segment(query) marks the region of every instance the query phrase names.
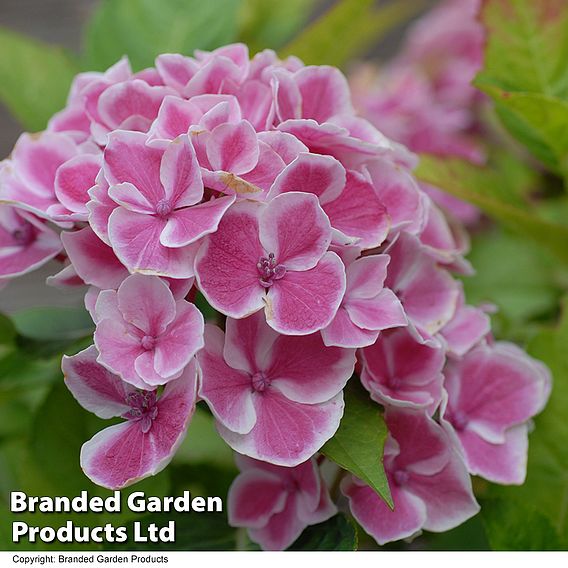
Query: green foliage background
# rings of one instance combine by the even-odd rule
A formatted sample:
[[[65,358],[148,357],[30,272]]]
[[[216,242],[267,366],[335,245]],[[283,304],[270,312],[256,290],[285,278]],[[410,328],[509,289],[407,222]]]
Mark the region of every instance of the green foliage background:
[[[495,223],[474,235],[470,260],[478,272],[463,283],[470,303],[491,302],[500,309],[492,318],[496,337],[517,341],[550,366],[554,376],[553,396],[531,435],[527,483],[521,487],[499,487],[475,479],[475,487],[483,512],[461,527],[441,535],[424,534],[412,544],[412,549],[451,550],[531,550],[568,549],[568,300],[563,299],[568,287],[568,4],[563,0],[485,0],[481,17],[488,31],[485,64],[474,84],[494,101],[489,122],[510,136],[506,149],[491,148],[488,166],[481,168],[462,161],[423,156],[417,173],[418,177],[478,206]],[[321,9],[318,0],[289,0],[282,2],[259,0],[102,0],[85,30],[84,51],[78,54],[44,44],[0,27],[0,100],[28,131],[42,130],[52,114],[62,108],[73,76],[81,70],[106,68],[126,53],[136,70],[151,65],[157,53],[210,49],[234,41],[246,41],[253,53],[270,46],[282,55],[295,54],[307,63],[338,65],[344,69],[397,26],[420,11],[422,4],[413,0],[392,0],[378,5],[372,0],[340,0],[314,20],[313,13]],[[83,489],[100,496],[109,493],[89,483],[79,468],[78,457],[82,443],[110,422],[103,422],[78,406],[62,383],[60,354],[76,352],[88,344],[92,325],[84,310],[41,308],[0,317],[0,550],[20,548],[11,542],[11,523],[16,516],[9,512],[9,491],[19,489],[33,495],[75,495]],[[172,495],[188,489],[199,495],[224,495],[236,472],[231,451],[217,435],[209,411],[199,407],[184,443],[170,468],[134,487],[153,495]],[[380,460],[386,431],[380,412],[362,391],[352,387],[347,393],[347,410],[339,432],[322,450],[327,457],[368,481],[388,503],[390,495]],[[228,527],[224,514],[179,517],[176,547],[183,550],[256,549],[243,532]],[[308,528],[291,548],[298,550],[345,550],[376,548],[367,535],[342,513],[325,523]],[[17,515],[19,520],[56,526],[70,518],[80,525],[125,524],[138,520],[165,523],[168,519],[157,514],[150,518],[124,513],[120,518],[101,515]],[[397,543],[387,548],[407,549],[407,543]],[[23,547],[41,549],[51,546],[38,544]],[[200,300],[207,316],[215,317]]]

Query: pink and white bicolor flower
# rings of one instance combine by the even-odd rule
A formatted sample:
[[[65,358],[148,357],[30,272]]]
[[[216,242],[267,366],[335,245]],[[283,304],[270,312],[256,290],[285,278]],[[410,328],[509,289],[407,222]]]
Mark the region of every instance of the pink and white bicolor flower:
[[[279,174],[269,191],[267,198],[269,200],[280,194],[288,192],[304,192],[316,195],[332,226],[334,243],[343,244],[355,241],[361,249],[371,249],[381,245],[389,232],[390,221],[385,208],[377,196],[371,183],[360,173],[346,170],[339,161],[330,156],[306,153],[302,153]]]
[[[97,349],[93,346],[71,357],[64,356],[62,364],[66,385],[80,405],[103,419],[122,417],[126,421],[104,429],[83,445],[80,458],[83,471],[94,483],[113,490],[123,488],[149,476],[159,473],[171,460],[184,437],[195,408],[196,399],[197,367],[194,359],[186,368],[181,377],[169,383],[159,396],[156,392],[136,389],[97,363]]]
[[[346,291],[341,305],[331,323],[321,331],[324,343],[329,346],[352,347],[363,347],[374,344],[382,330],[407,325],[407,319],[401,304],[398,299],[390,289],[383,287],[387,274],[387,267],[390,260],[389,255],[378,255],[362,257],[347,265],[346,270]]]
[[[184,300],[176,300],[167,283],[159,277],[144,276],[134,274],[125,279],[117,290],[106,290],[100,293],[95,306],[96,325],[94,340],[99,352],[98,361],[127,382],[140,388],[154,388],[179,377],[199,349],[203,347],[204,320],[200,311],[192,304]]]
[[[134,132],[116,131],[109,136],[109,142],[104,154],[104,173],[109,184],[108,195],[116,204],[116,208],[110,215],[108,222],[108,238],[117,256],[131,271],[177,278],[187,278],[193,276],[193,262],[195,247],[191,245],[207,234],[215,231],[222,216],[235,198],[225,197],[200,203],[203,197],[203,185],[194,150],[186,135],[179,137],[172,141],[149,140],[146,134]]]
[[[407,329],[397,329],[383,332],[374,344],[363,349],[359,353],[361,365],[361,382],[371,395],[372,399],[381,404],[394,406],[427,409],[431,416],[438,407],[442,398],[443,368],[446,360],[444,350],[438,346],[434,347],[424,343],[419,343]]]
[[[380,544],[411,537],[423,529],[435,532],[443,532],[456,527],[476,514],[480,509],[473,494],[469,475],[458,453],[453,446],[451,439],[443,429],[423,411],[388,407],[385,414],[389,435],[385,445],[384,464],[394,504],[394,510],[390,509],[374,490],[355,477],[344,478],[341,485],[342,492],[348,497],[352,514],[366,531]]]
[[[9,205],[0,204],[0,278],[10,278],[20,276],[41,266],[56,256],[63,249],[58,234],[51,229],[43,222],[32,214],[28,212]]]
[[[202,373],[199,395],[208,404],[216,418],[218,431],[227,443],[239,453],[278,465],[295,466],[312,456],[337,430],[343,411],[343,399],[342,390],[354,370],[355,350],[324,346],[320,334],[298,337],[279,335],[266,324],[262,315],[257,313],[243,320],[227,319],[226,336],[218,327],[206,325],[205,348],[197,354]]]
[[[250,538],[265,550],[284,550],[296,540],[307,526],[323,522],[333,516],[337,510],[330,498],[327,488],[314,458],[292,468],[278,466],[255,460],[236,454],[236,462],[241,472],[230,487],[228,495],[228,510],[229,522],[232,526],[247,528]]]
[[[493,345],[482,343],[466,354],[462,359],[450,362],[446,368],[444,386],[448,394],[441,407],[442,424],[455,440],[463,455],[470,472],[497,483],[508,484],[523,484],[526,474],[529,420],[544,408],[551,390],[551,376],[547,366],[530,357],[518,347],[511,343],[499,342]]]
[[[313,194],[291,192],[277,196],[267,204],[247,200],[236,203],[229,209],[221,221],[218,230],[206,238],[196,257],[195,272],[200,289],[213,307],[230,317],[240,319],[265,308],[267,322],[276,331],[289,335],[306,335],[326,327],[335,315],[345,292],[345,268],[339,257],[328,249],[332,232],[329,220]]]

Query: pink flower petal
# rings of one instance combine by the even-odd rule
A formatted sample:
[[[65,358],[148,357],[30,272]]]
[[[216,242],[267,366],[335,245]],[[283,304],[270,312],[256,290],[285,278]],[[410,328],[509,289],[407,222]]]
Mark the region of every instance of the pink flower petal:
[[[230,317],[241,318],[258,311],[264,304],[265,290],[260,284],[259,272],[256,265],[264,254],[258,238],[258,220],[260,204],[242,201],[234,204],[224,215],[216,232],[206,238],[197,255],[195,264],[196,276],[200,289],[212,306]]]
[[[110,489],[121,489],[151,475],[155,475],[165,468],[172,458],[184,437],[189,422],[195,409],[196,367],[192,364],[179,379],[168,384],[157,404],[158,412],[148,432],[144,433],[139,422],[131,421],[110,427],[100,432],[84,445],[81,451],[81,466],[86,475],[94,482]]]
[[[88,194],[88,190],[95,185],[95,181],[102,164],[101,155],[85,154],[71,159],[58,168],[55,179],[55,193],[59,201],[70,211],[87,214],[86,204],[90,199]]]
[[[210,200],[198,205],[174,211],[169,215],[166,225],[160,235],[160,243],[166,247],[175,248],[186,246],[196,241],[207,234],[212,233],[217,230],[219,224],[223,216],[227,210],[235,201],[235,196],[228,196]]]
[[[155,337],[161,336],[176,316],[176,303],[168,285],[160,277],[152,277],[133,274],[126,279],[119,287],[117,295],[119,309],[123,316],[125,321],[135,326],[146,334]]]
[[[369,487],[364,485],[360,482],[347,480],[341,483],[342,492],[348,497],[350,509],[353,515],[365,530],[369,534],[381,545],[394,541],[410,537],[417,533],[422,528],[427,517],[426,508],[422,500],[408,492],[395,486],[391,487],[391,492],[395,507],[394,511],[390,510],[384,501]]]
[[[236,451],[253,458],[288,467],[295,466],[309,459],[337,431],[344,407],[342,392],[326,403],[312,405],[300,404],[287,399],[272,389],[265,393],[255,393],[253,401],[257,419],[255,425],[249,433],[245,434],[236,433],[221,424],[217,425],[218,431],[225,441]]]
[[[287,270],[307,270],[315,267],[327,249],[331,241],[331,230],[329,220],[318,203],[317,197],[311,194],[289,192],[278,196],[271,200],[260,218],[260,241],[267,252],[274,253],[277,264],[283,264]]]
[[[202,373],[201,384],[199,390],[199,396],[205,400],[218,420],[233,432],[245,434],[251,431],[257,421],[257,417],[252,399],[251,377],[247,373],[236,370],[228,366],[223,357],[223,346],[224,338],[221,330],[213,326],[207,325],[205,329],[205,348],[198,353],[197,357]]]
[[[116,289],[129,273],[117,258],[112,249],[101,240],[97,236],[89,226],[78,231],[61,233],[61,237],[65,250],[77,273],[85,283],[103,289]]]
[[[97,361],[112,372],[117,374],[125,381],[139,388],[145,389],[149,386],[138,376],[134,364],[137,357],[145,352],[140,343],[140,338],[129,334],[126,325],[122,320],[104,319],[97,324],[94,336],[94,341],[99,353]]]
[[[302,108],[301,117],[315,120],[321,123],[336,115],[344,113],[354,113],[350,100],[350,90],[346,78],[337,68],[323,65],[304,67],[293,75],[301,94],[302,102]]]
[[[252,528],[258,528],[265,527],[273,515],[283,510],[287,500],[287,493],[284,489],[281,478],[271,473],[257,469],[244,472],[235,479],[228,493],[228,505],[229,523],[234,526],[244,526]]]
[[[138,190],[148,201],[154,205],[164,198],[165,194],[160,179],[160,167],[163,151],[160,147],[146,145],[147,135],[137,132],[115,131],[109,137],[109,141],[104,153],[104,171],[109,184],[116,185],[124,182],[128,182],[135,186]]]
[[[390,220],[386,209],[377,196],[372,185],[362,175],[352,171],[347,171],[347,182],[341,194],[331,202],[324,204],[324,210],[328,216],[333,227],[346,235],[359,239],[357,245],[364,249],[374,248],[383,243],[389,233],[390,225]]]
[[[151,215],[140,214],[119,208],[111,214],[109,221],[109,238],[116,255],[129,270],[146,274],[151,274],[176,278],[189,278],[193,276],[193,262],[196,251],[192,245],[180,248],[168,248],[160,244],[160,236],[167,221]]]
[[[302,272],[287,272],[283,278],[276,281],[269,290],[266,309],[267,322],[274,330],[287,335],[306,335],[326,327],[333,319],[341,303],[345,289],[345,272],[343,263],[335,253],[327,252],[313,269]]]
[[[365,299],[353,299],[349,298],[344,305],[353,323],[362,329],[373,330],[382,330],[407,325],[407,319],[402,306],[398,299],[391,290],[384,288],[378,295],[373,298]]]
[[[176,301],[177,310],[176,317],[158,341],[155,352],[154,365],[157,373],[164,378],[176,375],[181,371],[204,345],[203,335],[204,331],[204,320],[200,311],[192,304],[183,300]]]
[[[212,132],[206,143],[207,155],[213,169],[241,175],[252,170],[258,162],[259,150],[256,133],[250,123],[243,121],[236,124],[227,123],[217,126]]]
[[[242,370],[252,375],[258,371],[266,368],[269,357],[274,344],[279,335],[266,324],[264,314],[259,311],[246,318],[240,319],[228,318],[226,322],[226,333],[223,354],[225,361],[229,361],[232,368]]]
[[[320,333],[316,333],[308,336],[297,337],[280,335],[273,344],[270,356],[263,369],[263,373],[270,382],[272,387],[277,388],[287,399],[297,402],[309,404],[315,404],[325,402],[338,394],[344,387],[353,372],[355,363],[355,350],[324,346]]]
[[[326,346],[336,346],[350,348],[364,347],[375,343],[379,335],[380,331],[372,331],[363,329],[355,325],[351,319],[345,307],[340,306],[334,318],[328,326],[321,330],[321,335]]]
[[[130,409],[127,403],[127,396],[136,390],[132,386],[125,382],[102,366],[97,362],[98,352],[94,345],[71,357],[64,356],[62,362],[62,368],[66,384],[76,400],[86,409],[95,414],[100,418],[106,419],[122,415]]]
[[[200,201],[203,195],[203,185],[195,152],[186,135],[173,140],[166,148],[162,158],[160,170],[160,179],[165,192],[165,197],[172,206],[176,208],[194,205]]]
[[[466,461],[469,472],[473,475],[478,475],[495,483],[519,485],[523,484],[526,478],[528,447],[528,427],[525,423],[506,430],[504,443],[494,444],[488,442],[472,431],[466,430],[456,433]]]
[[[311,193],[317,196],[322,205],[336,199],[341,193],[345,185],[346,175],[345,170],[340,162],[329,156],[325,156],[314,154],[302,153],[279,174],[270,190],[269,199],[286,192],[298,192]]]

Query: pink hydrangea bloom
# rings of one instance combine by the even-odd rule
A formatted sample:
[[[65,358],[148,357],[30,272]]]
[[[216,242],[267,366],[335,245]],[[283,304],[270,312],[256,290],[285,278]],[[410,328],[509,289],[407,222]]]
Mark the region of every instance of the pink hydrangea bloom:
[[[237,454],[236,460],[241,472],[234,481],[229,491],[228,500],[229,523],[233,526],[247,528],[250,538],[265,550],[283,550],[292,544],[307,526],[325,521],[334,515],[337,510],[331,500],[325,483],[321,476],[315,459],[311,459],[294,467],[281,467],[252,459]]]
[[[151,475],[155,475],[167,466],[185,435],[187,427],[195,409],[196,398],[197,368],[193,361],[185,369],[181,377],[169,383],[159,396],[156,392],[136,389],[97,363],[97,349],[93,345],[75,356],[63,358],[62,368],[68,388],[81,405],[101,418],[107,419],[120,416],[127,421],[105,428],[82,446],[81,455],[81,466],[86,475],[95,483],[111,489],[121,489]]]
[[[389,433],[384,461],[396,508],[392,513],[372,490],[353,478],[342,482],[354,516],[379,543],[410,536],[422,529],[438,531],[452,528],[477,512],[467,471],[501,482],[518,483],[523,478],[528,422],[546,401],[550,381],[546,370],[511,345],[493,344],[485,311],[468,305],[455,274],[469,275],[467,236],[432,188],[417,183],[412,173],[418,157],[380,131],[354,111],[347,82],[337,68],[305,66],[294,57],[282,61],[269,49],[250,58],[246,45],[236,44],[192,55],[163,54],[153,67],[134,74],[125,58],[103,73],[82,73],[74,79],[66,108],[52,118],[45,133],[21,136],[10,158],[0,164],[0,285],[56,257],[62,268],[48,283],[85,288],[85,305],[95,323],[94,346],[62,362],[67,384],[79,403],[103,418],[122,417],[125,421],[100,432],[82,448],[81,464],[94,483],[118,489],[162,469],[173,456],[191,418],[197,397],[212,410],[220,436],[237,452],[241,472],[230,491],[229,516],[233,525],[248,528],[251,538],[267,549],[286,549],[307,525],[324,521],[335,512],[314,455],[336,432],[344,411],[343,389],[355,370],[374,402],[384,407]],[[460,8],[430,24],[439,37],[428,40],[419,24],[415,41],[388,72],[389,84],[381,87],[377,102],[386,133],[418,150],[483,159],[471,135],[477,119],[465,75],[472,73],[474,27],[457,17],[453,24],[463,37],[444,31]],[[218,312],[208,327],[193,301],[199,293]],[[454,40],[459,49],[455,59],[446,48]]]
[[[203,185],[194,151],[187,136],[182,136],[169,143],[149,142],[145,134],[120,131],[112,134],[104,155],[104,173],[109,186],[108,195],[117,205],[108,218],[108,239],[119,259],[132,271],[182,278],[192,277],[193,273],[192,262],[194,250],[190,245],[208,233],[215,231],[223,214],[233,201],[234,197],[225,197],[200,203],[203,197]]]
[[[437,263],[417,238],[407,233],[401,233],[399,237],[387,251],[391,258],[387,278],[385,283],[399,298],[410,321],[421,337],[426,338],[430,337],[441,330],[453,317],[456,309],[459,296],[459,286],[450,273]]]
[[[62,248],[59,236],[42,221],[24,210],[8,205],[0,204],[0,278],[10,278],[19,276],[31,271],[46,263],[60,253]]]
[[[549,370],[541,363],[531,358],[518,347],[510,343],[500,342],[493,345],[482,344],[474,348],[460,360],[451,362],[446,369],[444,386],[447,392],[447,399],[442,407],[442,423],[451,434],[462,452],[470,472],[498,483],[511,484],[522,484],[525,480],[528,443],[528,420],[543,409],[550,393],[551,379]]]
[[[416,339],[405,329],[400,329],[382,333],[374,344],[361,350],[360,354],[361,366],[361,381],[374,400],[388,406],[418,408],[426,408],[431,416],[441,401],[443,380],[442,369],[445,363],[445,352],[440,347],[417,343]]]
[[[357,478],[349,477],[342,481],[341,490],[348,498],[351,512],[364,529],[380,544],[413,536],[423,529],[435,532],[443,532],[457,526],[476,514],[479,508],[472,491],[470,478],[464,465],[450,438],[442,428],[424,412],[414,410],[387,408],[386,418],[389,434],[385,447],[384,463],[394,504],[394,510],[390,510],[384,501],[370,488]]]
[[[125,381],[140,388],[150,388],[164,384],[180,376],[193,357],[203,346],[204,321],[200,311],[192,304],[184,300],[176,300],[166,282],[157,277],[146,277],[139,275],[132,275],[122,282],[117,291],[105,290],[99,294],[95,308],[97,328],[93,337],[99,352],[98,362],[121,377]]]
[[[207,237],[197,255],[195,269],[199,287],[212,306],[232,318],[243,318],[264,308],[268,324],[281,334],[302,335],[312,333],[328,325],[336,314],[345,290],[345,268],[339,257],[334,253],[327,250],[332,238],[330,222],[314,195],[296,192],[290,192],[275,197],[266,204],[246,200],[233,205],[224,216],[216,232]]]
[[[303,337],[293,337],[277,334],[266,324],[262,315],[256,314],[241,320],[228,319],[226,335],[217,327],[206,325],[205,347],[197,356],[203,375],[198,395],[208,403],[218,422],[218,430],[227,443],[240,453],[278,465],[295,466],[309,458],[335,433],[343,412],[343,399],[342,390],[353,371],[355,360],[354,350],[325,346],[319,333]]]

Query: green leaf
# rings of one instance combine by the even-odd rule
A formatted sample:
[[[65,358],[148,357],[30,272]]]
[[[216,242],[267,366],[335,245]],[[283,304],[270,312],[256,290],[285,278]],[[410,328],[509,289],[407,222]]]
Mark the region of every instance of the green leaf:
[[[12,322],[9,317],[1,313],[0,314],[0,345],[4,345],[11,344],[16,336],[16,330]]]
[[[64,106],[73,76],[79,71],[75,60],[61,48],[40,42],[0,27],[0,100],[23,125],[27,130],[36,131],[44,129],[49,118]]]
[[[438,158],[428,155],[422,155],[416,175],[420,180],[435,186],[459,198],[474,204],[495,220],[526,238],[530,239],[553,254],[564,263],[568,265],[568,227],[539,218],[534,210],[530,212],[509,201],[505,201],[502,196],[503,178],[498,171],[488,168],[481,168],[459,159]]]
[[[105,543],[104,548],[108,550],[148,550],[153,552],[161,550],[176,551],[224,551],[236,549],[236,530],[228,525],[225,513],[202,513],[198,514],[178,513],[156,513],[138,519],[142,526],[143,532],[149,524],[154,523],[159,527],[167,526],[170,521],[175,521],[176,532],[174,543],[145,543],[128,541],[124,543]],[[133,526],[130,522],[127,529],[129,535],[133,535]]]
[[[473,305],[488,302],[496,304],[499,309],[498,317],[504,317],[509,326],[525,331],[527,326],[519,325],[536,318],[553,314],[557,308],[560,292],[560,276],[557,263],[534,243],[496,228],[473,236],[471,253],[467,256],[477,273],[463,280],[467,301]]]
[[[568,102],[549,95],[520,92],[516,93],[502,90],[491,86],[481,88],[495,100],[502,117],[505,109],[505,124],[511,133],[527,146],[529,150],[553,169],[562,175],[566,175],[568,171]]]
[[[25,337],[36,340],[71,340],[83,338],[93,332],[94,326],[91,318],[86,310],[82,308],[40,307],[19,311],[12,315],[13,322],[19,334]]]
[[[486,0],[480,16],[487,30],[484,68],[476,78],[475,85],[494,99],[498,115],[507,129],[537,157],[555,171],[566,176],[568,172],[568,66],[568,4],[563,0]]]
[[[162,53],[180,53],[190,55],[195,48],[208,50],[236,40],[239,0],[159,0],[102,0],[86,30],[86,63],[89,68],[104,69],[116,62],[124,55],[128,55],[134,68],[139,69],[152,65],[156,56]]]
[[[343,514],[339,513],[326,521],[318,524],[307,527],[300,536],[288,549],[296,551],[352,551],[357,550],[357,532],[353,523],[349,520]]]
[[[544,410],[535,420],[535,430],[529,437],[529,454],[526,484],[519,487],[490,487],[489,497],[503,499],[501,506],[493,514],[489,508],[485,516],[485,521],[495,527],[500,523],[507,524],[509,530],[498,535],[499,546],[504,548],[516,546],[516,534],[526,534],[525,521],[528,515],[533,519],[540,546],[556,548],[559,541],[563,548],[568,547],[568,422],[565,417],[568,403],[568,307],[568,298],[563,301],[563,316],[558,326],[554,329],[544,329],[531,341],[528,347],[529,353],[548,365],[553,375],[553,388],[548,404]],[[556,539],[549,534],[548,523],[552,526],[556,534]],[[541,516],[547,518],[548,524],[541,520]],[[495,519],[490,518],[494,514]]]
[[[566,64],[568,57],[568,3],[564,0],[485,0],[481,13],[481,19],[487,31],[484,68],[475,80],[477,85],[493,85],[507,91],[526,92],[562,97],[568,97],[568,68]]]
[[[279,2],[268,2],[264,0],[244,0],[242,8],[242,25],[239,39],[247,45],[253,54],[267,48],[278,49],[286,42],[306,23],[314,6],[318,0],[290,0]]]
[[[562,550],[559,538],[548,518],[531,507],[523,503],[515,502],[514,506],[506,499],[487,499],[482,502],[481,515],[492,550],[506,551],[519,550],[527,551],[532,550],[536,551],[543,550]]]
[[[383,465],[383,453],[387,430],[380,407],[372,401],[355,376],[349,382],[344,392],[345,400],[345,411],[338,430],[334,436],[322,447],[321,452],[340,466],[354,474],[366,483],[393,509],[393,503]]]
[[[234,462],[233,451],[223,440],[219,435],[215,427],[215,421],[212,415],[199,405],[198,406],[189,426],[187,435],[176,453],[176,462],[190,463],[205,462],[223,466],[234,469]]]
[[[352,58],[362,54],[371,47],[376,44],[390,31],[419,12],[423,6],[423,2],[412,0],[397,0],[376,8],[376,0],[342,0],[336,4],[283,48],[281,56],[294,55],[300,58],[307,64],[324,64],[342,67]]]

